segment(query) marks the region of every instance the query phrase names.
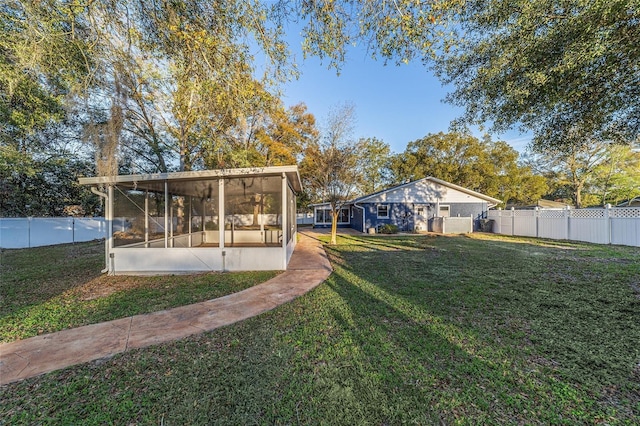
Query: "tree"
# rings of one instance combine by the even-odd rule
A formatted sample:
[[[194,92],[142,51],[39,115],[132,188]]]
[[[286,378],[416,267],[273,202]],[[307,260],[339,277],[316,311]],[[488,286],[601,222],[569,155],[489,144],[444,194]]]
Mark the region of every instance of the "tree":
[[[634,147],[629,145],[610,145],[608,151],[607,156],[603,162],[596,168],[594,186],[597,190],[600,196],[600,201],[601,205],[611,204],[616,205],[624,201],[640,196],[640,149]]]
[[[432,0],[428,1],[402,0],[395,0],[391,2],[349,0],[316,2],[304,1],[291,2],[286,0],[281,0],[278,10],[283,11],[283,16],[303,22],[303,48],[307,54],[315,55],[329,60],[329,66],[339,69],[341,64],[346,60],[347,46],[361,44],[366,45],[373,58],[381,57],[386,61],[392,60],[399,64],[418,58],[429,63],[443,45],[446,27],[453,17],[467,2],[460,0]]]
[[[11,1],[0,9],[0,116],[4,135],[8,129],[38,130],[52,122],[61,121],[68,110],[87,120],[86,136],[100,135],[101,142],[116,141],[118,145],[104,150],[111,155],[120,155],[128,149],[142,156],[142,163],[153,162],[155,166],[143,168],[166,171],[175,157],[179,160],[178,169],[185,170],[201,165],[205,153],[224,143],[224,134],[238,124],[257,100],[273,99],[267,87],[289,76],[288,57],[280,26],[272,24],[276,18],[270,5],[258,1],[208,2],[200,0],[182,0],[171,2],[145,2],[101,0],[83,3],[22,1]],[[256,46],[261,49],[267,59],[257,71],[252,53]],[[264,75],[259,82],[253,76]]]
[[[464,121],[481,125],[492,123],[492,130],[501,131],[518,126],[533,133],[535,144],[541,148],[566,149],[568,155],[581,144],[588,145],[590,140],[632,141],[638,137],[640,130],[640,50],[636,48],[640,35],[640,3],[636,0],[591,1],[525,0],[504,1],[498,0],[474,0],[466,2],[458,17],[459,23],[455,41],[439,60],[437,70],[444,83],[455,85],[455,90],[446,99],[465,109]]]
[[[389,184],[388,165],[390,154],[390,146],[381,140],[373,138],[360,139],[358,143],[359,147],[359,155],[361,159],[359,167],[362,178],[362,183],[360,187],[362,193],[367,194],[379,191]]]
[[[565,146],[561,149],[547,148],[543,149],[539,148],[534,151],[537,155],[531,164],[535,164],[537,169],[546,173],[555,183],[556,187],[563,185],[567,186],[570,190],[571,199],[577,208],[583,207],[583,201],[582,196],[586,185],[593,176],[597,167],[604,161],[607,151],[607,143],[592,141],[587,144],[578,144],[567,147]]]
[[[317,138],[318,132],[313,114],[308,112],[305,104],[297,104],[286,110],[278,100],[274,100],[258,108],[247,117],[242,117],[237,126],[233,127],[224,136],[225,149],[218,152],[210,152],[209,157],[205,159],[205,168],[271,166],[296,164],[310,142]]]
[[[65,6],[57,2],[42,2],[9,0],[0,7],[0,130],[0,144],[11,144],[19,151],[26,152],[29,147],[17,145],[24,142],[24,138],[36,131],[45,128],[49,123],[61,121],[65,116],[64,102],[66,96],[84,85],[92,61],[82,53],[90,48],[89,30],[87,21],[76,14],[72,5]]]
[[[589,205],[603,205],[611,201],[615,203],[631,197],[638,193],[639,173],[640,155],[629,146],[615,144],[610,142],[590,141],[588,143],[565,147],[561,150],[533,148],[529,155],[529,162],[536,170],[545,175],[552,184],[554,198],[568,198],[579,208]]]
[[[330,244],[337,244],[337,223],[341,208],[358,192],[358,185],[361,181],[361,176],[358,170],[358,145],[352,138],[354,116],[354,109],[352,105],[345,104],[334,109],[329,115],[327,122],[320,140],[310,144],[301,163],[301,175],[304,182],[315,195],[316,199],[329,203],[332,217],[331,236]]]
[[[423,138],[409,143],[404,153],[391,157],[390,168],[396,183],[432,176],[485,194],[502,200],[504,204],[511,202],[530,202],[538,199],[547,189],[543,178],[534,174],[530,167],[518,164],[518,153],[505,142],[493,141],[487,136],[483,141],[466,133],[430,134]]]

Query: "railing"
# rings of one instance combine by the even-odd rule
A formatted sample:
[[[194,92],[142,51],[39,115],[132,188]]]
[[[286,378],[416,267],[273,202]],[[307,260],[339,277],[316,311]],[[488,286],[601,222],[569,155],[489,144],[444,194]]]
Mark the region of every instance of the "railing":
[[[602,244],[613,244],[635,246],[640,246],[640,207],[616,207],[606,206],[605,208],[585,209],[562,209],[508,210],[490,210],[487,217],[494,221],[493,232],[500,234],[580,241]]]

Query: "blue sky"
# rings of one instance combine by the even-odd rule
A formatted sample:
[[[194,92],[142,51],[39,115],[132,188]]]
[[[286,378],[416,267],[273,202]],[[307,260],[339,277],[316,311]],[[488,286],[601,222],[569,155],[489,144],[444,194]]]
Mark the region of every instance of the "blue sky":
[[[327,60],[323,64],[316,56],[303,60],[298,38],[291,37],[290,41],[301,73],[300,79],[285,84],[283,100],[288,107],[303,101],[321,124],[330,110],[340,104],[349,102],[355,105],[357,119],[354,137],[375,137],[388,143],[394,153],[404,151],[408,142],[418,139],[430,133],[447,132],[451,121],[461,114],[461,108],[442,102],[449,90],[427,68],[418,62],[398,66],[391,64],[385,66],[381,60],[373,60],[365,49],[352,48],[339,76],[334,69],[327,69]],[[531,138],[514,131],[501,135],[492,135],[494,140],[505,140],[521,153]],[[475,136],[482,136],[479,130]]]

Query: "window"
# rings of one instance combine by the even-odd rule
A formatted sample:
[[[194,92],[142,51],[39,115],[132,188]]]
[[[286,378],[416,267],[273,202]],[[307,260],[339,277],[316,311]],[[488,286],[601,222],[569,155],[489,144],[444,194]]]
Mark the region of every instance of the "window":
[[[331,210],[330,208],[316,208],[315,213],[315,224],[331,224],[332,221]],[[346,224],[350,223],[349,216],[349,208],[342,208],[338,216],[338,224]]]
[[[377,208],[377,217],[380,218],[389,218],[389,212],[388,205],[378,205]]]
[[[349,209],[347,208],[343,208],[342,210],[341,208],[338,218],[338,223],[349,223]]]
[[[416,214],[419,216],[424,216],[424,207],[417,207]]]
[[[450,215],[450,206],[446,205],[440,205],[439,210],[439,216],[442,217],[449,217]]]

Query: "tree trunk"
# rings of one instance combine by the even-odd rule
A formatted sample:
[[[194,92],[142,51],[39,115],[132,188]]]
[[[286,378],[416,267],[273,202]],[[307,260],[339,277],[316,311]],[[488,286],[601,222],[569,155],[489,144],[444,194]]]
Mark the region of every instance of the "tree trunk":
[[[333,208],[331,213],[332,217],[331,232],[331,237],[330,244],[332,245],[336,245],[337,243],[337,226],[338,214],[338,210],[334,209]]]
[[[575,200],[576,208],[579,209],[582,207],[581,195],[583,184],[580,182],[576,182],[574,185],[574,196]]]

